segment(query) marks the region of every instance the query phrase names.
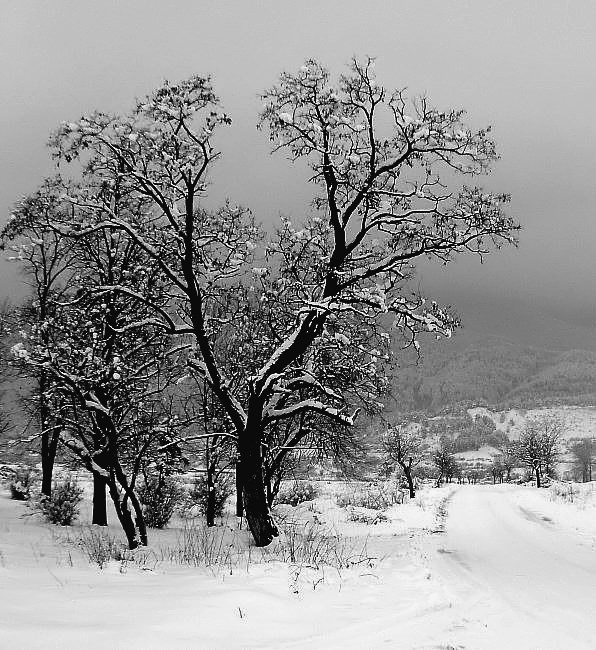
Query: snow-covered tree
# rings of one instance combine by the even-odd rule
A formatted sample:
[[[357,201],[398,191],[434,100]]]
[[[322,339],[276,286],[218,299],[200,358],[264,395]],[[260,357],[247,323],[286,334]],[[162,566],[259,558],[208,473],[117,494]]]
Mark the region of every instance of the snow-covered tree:
[[[595,441],[591,438],[586,438],[575,442],[571,445],[571,449],[574,459],[574,464],[577,472],[583,482],[587,482],[592,481],[592,471],[596,449]]]
[[[428,446],[421,431],[420,426],[412,422],[403,422],[388,428],[383,438],[383,447],[388,458],[399,465],[408,484],[410,498],[415,498],[415,490],[414,473],[416,468],[425,458],[428,452]]]
[[[47,179],[35,193],[19,202],[5,227],[0,234],[0,246],[11,250],[10,259],[20,264],[31,290],[25,304],[20,307],[16,319],[22,327],[34,328],[42,344],[49,334],[43,324],[52,318],[56,303],[61,297],[73,271],[74,262],[73,243],[51,227],[52,223],[61,219],[72,206],[59,198],[63,186],[59,178]],[[35,436],[41,439],[40,450],[42,470],[41,494],[51,497],[53,469],[57,451],[60,432],[54,417],[55,410],[47,398],[50,380],[46,367],[21,364],[21,369],[31,382],[31,395],[25,402],[32,410],[40,428]]]
[[[437,475],[437,486],[440,486],[443,481],[450,482],[456,474],[458,469],[457,463],[455,459],[454,448],[453,443],[443,440],[438,448],[433,452],[431,460],[435,468]]]
[[[493,484],[496,484],[497,482],[502,483],[506,469],[503,463],[501,456],[499,455],[494,458],[492,463],[490,467],[491,474],[493,479]]]
[[[530,469],[536,478],[536,487],[540,487],[544,477],[554,474],[556,463],[560,454],[560,444],[565,428],[561,420],[553,417],[543,417],[545,418],[528,421],[525,426],[515,447],[517,459]]]
[[[163,402],[180,369],[179,350],[170,346],[170,339],[159,322],[155,325],[154,310],[170,298],[164,294],[161,270],[143,250],[122,233],[97,230],[78,237],[58,235],[70,245],[67,281],[60,291],[48,295],[48,310],[22,322],[21,341],[12,348],[15,358],[22,366],[45,379],[42,396],[52,414],[52,425],[48,430],[92,473],[94,481],[93,523],[106,525],[106,488],[131,546],[147,542],[141,509],[135,493],[135,483],[149,456],[172,438],[170,434],[178,426],[166,415]],[[36,248],[43,252],[52,248],[57,233],[55,221],[63,225],[73,218],[71,203],[69,215],[53,213],[54,220],[39,222],[39,205],[29,198],[14,212],[13,233],[30,236],[31,218],[36,219]],[[63,193],[64,184],[43,187],[45,201],[64,202],[57,192]],[[120,196],[112,202],[115,210],[127,210],[131,219],[138,205]],[[131,301],[126,292],[110,289],[115,285],[144,298]],[[134,521],[128,505],[135,511]],[[40,199],[42,189],[33,198]]]
[[[263,243],[249,212],[229,205],[210,213],[201,203],[212,166],[219,155],[213,144],[217,129],[231,120],[220,109],[209,78],[194,77],[177,84],[165,83],[122,118],[97,112],[61,126],[53,138],[55,156],[64,162],[79,160],[94,183],[68,195],[77,223],[65,223],[61,233],[73,236],[100,229],[125,235],[154,259],[171,285],[172,307],[154,309],[166,332],[194,337],[195,350],[191,365],[201,374],[231,421],[238,443],[240,478],[248,524],[258,546],[268,544],[278,532],[267,504],[263,473],[263,441],[269,426],[315,413],[339,425],[352,426],[358,411],[348,412],[340,389],[344,364],[333,373],[323,374],[325,354],[344,361],[348,372],[358,372],[362,384],[355,392],[369,401],[383,381],[383,326],[388,322],[414,346],[421,330],[448,336],[456,323],[444,309],[409,290],[417,259],[435,258],[444,263],[465,252],[486,253],[491,247],[515,241],[516,224],[502,212],[509,197],[458,184],[455,179],[488,171],[497,156],[487,130],[473,131],[463,123],[463,112],[432,110],[425,98],[409,104],[403,92],[388,93],[374,78],[372,60],[354,61],[336,85],[331,85],[329,73],[316,61],[309,61],[295,74],[283,74],[278,84],[265,93],[260,127],[268,130],[275,150],[286,150],[292,159],[308,159],[316,192],[313,215],[297,225],[284,220],[276,234]],[[252,369],[241,386],[235,388],[212,335],[225,327],[243,327],[246,304],[233,311],[222,310],[220,296],[235,280],[250,287],[249,274],[261,285],[259,301],[283,306],[268,328],[263,328],[247,355]],[[115,178],[120,191],[143,205],[143,220],[134,220],[114,209]],[[149,305],[150,301],[117,284],[113,288]],[[254,253],[264,247],[266,256],[259,266],[250,266]]]

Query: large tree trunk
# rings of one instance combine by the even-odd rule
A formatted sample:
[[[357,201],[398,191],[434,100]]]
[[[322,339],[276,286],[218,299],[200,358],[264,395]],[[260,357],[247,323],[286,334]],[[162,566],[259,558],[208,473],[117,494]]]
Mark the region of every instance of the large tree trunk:
[[[535,469],[536,480],[536,484],[537,488],[540,488],[541,486],[541,481],[540,470],[537,466]]]
[[[108,526],[107,517],[106,497],[107,481],[104,476],[103,476],[95,472],[93,474],[93,500],[92,523],[95,525],[104,526]]]
[[[260,436],[250,436],[245,433],[239,442],[240,464],[240,474],[243,502],[246,519],[256,545],[260,547],[268,545],[280,534],[272,518],[266,495],[260,440]]]

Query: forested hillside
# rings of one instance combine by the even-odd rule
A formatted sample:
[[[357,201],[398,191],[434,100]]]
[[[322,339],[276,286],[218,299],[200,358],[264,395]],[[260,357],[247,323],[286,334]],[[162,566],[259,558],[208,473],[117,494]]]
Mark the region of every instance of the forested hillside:
[[[553,350],[519,345],[496,337],[467,341],[455,338],[451,341],[441,341],[428,344],[419,362],[410,356],[396,372],[395,384],[396,406],[399,410],[418,410],[430,413],[457,410],[464,406],[484,404],[500,408],[541,406],[563,404],[585,405],[596,402],[596,352],[585,350]]]

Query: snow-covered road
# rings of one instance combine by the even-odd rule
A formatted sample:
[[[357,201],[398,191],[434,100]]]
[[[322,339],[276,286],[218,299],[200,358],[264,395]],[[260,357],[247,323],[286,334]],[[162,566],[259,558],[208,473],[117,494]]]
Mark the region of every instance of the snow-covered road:
[[[435,536],[428,550],[433,577],[443,584],[452,603],[450,619],[437,637],[456,647],[476,648],[565,649],[596,648],[596,551],[591,542],[549,517],[548,501],[530,501],[531,507],[527,505],[528,488],[504,485],[500,486],[468,486],[458,489],[451,500],[444,533]]]

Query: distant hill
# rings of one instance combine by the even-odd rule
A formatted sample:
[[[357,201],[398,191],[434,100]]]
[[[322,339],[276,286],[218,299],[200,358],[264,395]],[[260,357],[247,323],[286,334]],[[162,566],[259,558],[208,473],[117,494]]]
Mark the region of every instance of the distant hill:
[[[567,404],[580,405],[596,404],[596,350],[561,350],[527,346],[498,337],[477,338],[473,336],[456,338],[451,341],[430,342],[423,346],[424,353],[419,362],[398,352],[403,363],[395,378],[396,410],[416,410],[432,413],[447,411],[460,412],[462,408],[479,405],[487,405],[501,410],[514,407],[521,408]]]

